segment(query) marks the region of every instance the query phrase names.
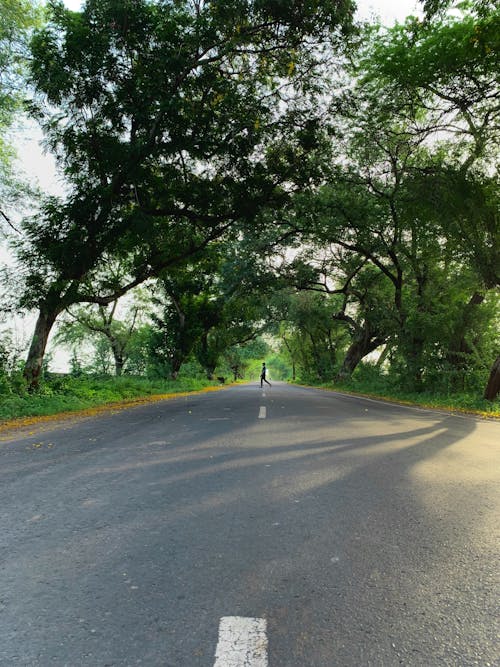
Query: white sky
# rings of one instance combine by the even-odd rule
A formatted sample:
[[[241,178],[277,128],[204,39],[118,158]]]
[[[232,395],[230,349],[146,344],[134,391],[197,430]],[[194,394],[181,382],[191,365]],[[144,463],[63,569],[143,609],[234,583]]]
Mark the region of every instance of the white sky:
[[[57,178],[54,160],[50,155],[45,154],[40,144],[42,137],[40,130],[33,123],[23,126],[14,133],[14,144],[18,153],[20,168],[24,171],[31,182],[37,181],[44,192],[52,194],[61,194],[61,186]],[[408,16],[414,14],[418,15],[422,14],[420,4],[415,0],[358,0],[357,18],[362,19],[367,19],[378,16],[384,24],[389,26],[397,22],[402,22]],[[0,322],[0,332],[3,324],[13,330],[17,339],[29,339],[34,325],[34,318],[31,314],[23,318],[13,318],[7,322]],[[55,371],[66,371],[68,355],[58,349],[50,368]],[[10,255],[0,239],[0,264],[11,263]],[[73,10],[79,10],[82,4],[81,0],[64,0],[66,6]]]

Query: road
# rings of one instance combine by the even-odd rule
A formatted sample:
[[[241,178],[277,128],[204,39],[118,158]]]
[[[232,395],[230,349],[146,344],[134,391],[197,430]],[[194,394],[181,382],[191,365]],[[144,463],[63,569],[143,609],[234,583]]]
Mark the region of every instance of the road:
[[[500,422],[441,413],[278,383],[264,391],[254,384],[146,405],[101,416],[16,432],[0,442],[0,659],[1,667],[33,666],[262,667],[459,666],[500,664],[498,611],[499,575]]]

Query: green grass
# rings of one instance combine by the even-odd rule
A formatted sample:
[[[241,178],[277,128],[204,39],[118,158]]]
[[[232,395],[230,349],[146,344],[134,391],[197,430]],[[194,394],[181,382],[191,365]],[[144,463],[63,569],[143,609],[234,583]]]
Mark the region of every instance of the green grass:
[[[32,394],[16,395],[18,394],[0,395],[0,421],[26,417],[48,416],[63,412],[83,410],[117,402],[165,394],[199,391],[218,383],[200,379],[180,378],[176,381],[160,380],[149,380],[145,378],[126,376],[118,378],[114,377],[99,378],[87,377],[74,378],[67,376],[59,376],[44,382],[39,392]]]
[[[471,393],[457,393],[441,394],[437,392],[410,392],[383,386],[383,383],[365,382],[356,380],[341,382],[331,383],[307,382],[298,381],[299,384],[361,395],[425,407],[479,414],[492,417],[500,417],[500,399],[492,402],[483,399],[479,394]]]

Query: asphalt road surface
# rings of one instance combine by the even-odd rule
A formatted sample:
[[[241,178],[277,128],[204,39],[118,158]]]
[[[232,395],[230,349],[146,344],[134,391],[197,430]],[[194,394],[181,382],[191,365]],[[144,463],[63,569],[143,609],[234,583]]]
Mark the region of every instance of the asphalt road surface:
[[[498,610],[500,461],[500,422],[405,407],[318,390],[275,384],[264,391],[254,384],[142,406],[97,417],[14,433],[0,441],[0,666],[36,666],[283,667],[438,666],[500,665]]]

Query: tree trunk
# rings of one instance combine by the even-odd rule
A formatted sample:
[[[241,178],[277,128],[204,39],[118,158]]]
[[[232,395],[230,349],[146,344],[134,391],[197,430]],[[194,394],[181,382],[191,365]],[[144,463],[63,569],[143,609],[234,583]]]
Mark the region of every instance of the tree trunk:
[[[422,370],[423,363],[424,339],[416,336],[413,336],[409,338],[410,342],[409,343],[410,348],[407,355],[407,362],[410,373],[410,376],[412,384],[412,389],[418,392],[422,391],[423,369]]]
[[[461,315],[454,327],[446,357],[453,371],[450,377],[451,381],[451,385],[454,389],[463,391],[465,387],[466,376],[473,353],[473,349],[467,340],[467,335],[473,324],[477,309],[483,302],[485,298],[485,293],[475,292],[470,299],[468,303],[464,305]]]
[[[114,360],[115,370],[115,374],[118,378],[122,375],[125,362],[125,356],[119,343],[114,337],[108,336],[110,343],[113,356]]]
[[[493,401],[499,395],[500,391],[500,356],[498,356],[492,366],[488,382],[484,393],[484,397],[486,400]]]
[[[385,339],[379,338],[371,338],[367,336],[361,338],[356,338],[351,344],[347,351],[341,367],[337,375],[336,380],[342,380],[349,379],[357,366],[361,361],[367,355],[385,342]]]
[[[467,366],[467,358],[471,356],[472,351],[466,339],[466,336],[474,320],[477,306],[481,305],[485,298],[485,293],[475,292],[463,309],[462,315],[455,327],[447,356],[447,360],[452,366],[458,370],[464,370]]]
[[[29,391],[32,392],[37,389],[39,385],[43,362],[49,335],[59,313],[59,309],[52,309],[47,312],[42,309],[40,309],[31,344],[24,369],[24,376],[27,382]]]
[[[115,375],[118,377],[122,376],[124,364],[125,363],[123,358],[121,357],[117,357],[115,356]]]
[[[341,380],[349,379],[357,366],[365,355],[362,343],[358,341],[354,341],[349,347],[344,358],[343,362],[336,379]]]
[[[177,380],[182,364],[182,358],[179,353],[179,355],[177,355],[172,358],[171,367],[171,376],[173,380]]]

